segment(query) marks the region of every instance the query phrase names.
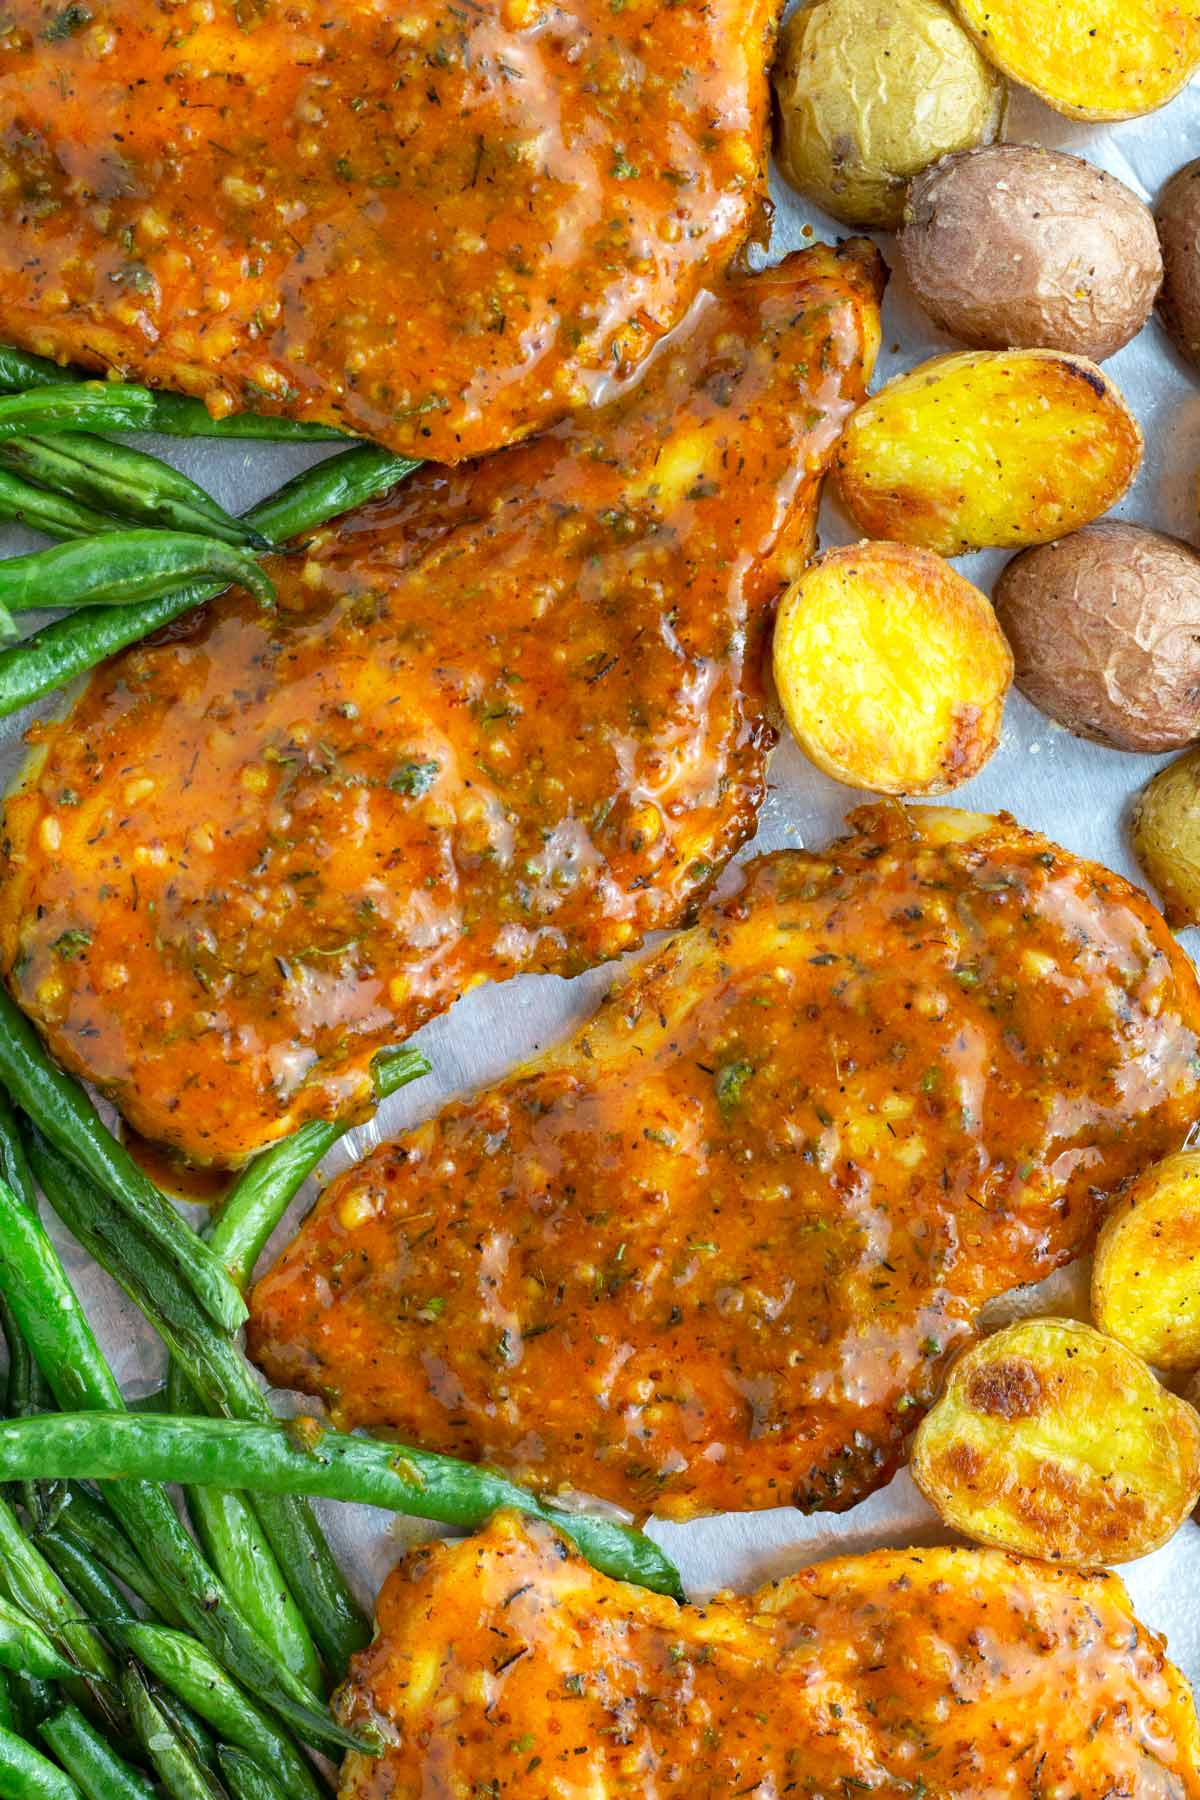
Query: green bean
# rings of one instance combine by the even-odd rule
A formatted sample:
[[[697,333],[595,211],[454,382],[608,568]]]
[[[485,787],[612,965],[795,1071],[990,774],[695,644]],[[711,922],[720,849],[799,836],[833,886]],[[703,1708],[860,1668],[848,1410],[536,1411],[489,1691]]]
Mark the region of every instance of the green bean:
[[[337,1727],[288,1668],[279,1662],[239,1613],[179,1519],[163,1488],[144,1481],[116,1483],[107,1496],[112,1512],[141,1553],[151,1575],[163,1589],[176,1616],[197,1635],[237,1679],[308,1741],[373,1750],[373,1741]],[[80,1330],[81,1308],[54,1249],[35,1215],[28,1214],[6,1183],[0,1182],[0,1285],[61,1406],[69,1393],[82,1405],[111,1415],[124,1407],[120,1390],[84,1321]]]
[[[8,1676],[5,1672],[0,1671],[0,1727],[24,1735],[20,1730],[17,1712]]]
[[[249,1498],[237,1491],[198,1487],[185,1490],[188,1512],[202,1548],[243,1613],[276,1655],[316,1694],[322,1691],[320,1662],[313,1640]],[[171,1398],[167,1411],[196,1412],[196,1396],[176,1363],[172,1362],[168,1384]]]
[[[62,1537],[68,1539],[100,1561],[159,1618],[168,1623],[178,1623],[178,1615],[173,1612],[167,1595],[147,1570],[143,1561],[108,1511],[80,1483],[70,1483],[68,1487],[66,1504],[53,1529]]]
[[[234,1281],[244,1289],[264,1246],[306,1178],[351,1126],[342,1122],[311,1121],[249,1162],[230,1190],[206,1236],[211,1248],[219,1255]],[[404,1047],[379,1053],[373,1065],[376,1103],[429,1071],[429,1061],[416,1050]]]
[[[288,1791],[252,1758],[230,1746],[221,1745],[218,1750],[221,1771],[236,1800],[284,1800]]]
[[[124,1642],[157,1680],[179,1697],[215,1730],[218,1737],[248,1752],[260,1764],[277,1775],[293,1800],[323,1800],[323,1791],[311,1767],[289,1737],[237,1687],[204,1648],[188,1635],[157,1626],[142,1624],[125,1627]]]
[[[0,656],[0,717],[5,717],[70,682],[131,643],[136,642],[225,590],[221,587],[197,585],[135,607],[98,608],[51,623]],[[325,461],[292,481],[246,514],[245,519],[274,543],[305,536],[333,518],[387,491],[418,465],[372,446],[361,446]]]
[[[40,1734],[62,1766],[78,1785],[87,1800],[156,1800],[156,1790],[148,1778],[117,1754],[108,1742],[75,1707],[67,1705],[40,1724]]]
[[[152,389],[154,413],[151,429],[166,435],[307,442],[346,441],[346,435],[333,427],[304,421],[247,413],[232,414],[220,419],[213,418],[202,401],[189,396]],[[21,390],[70,383],[90,379],[85,373],[12,348],[0,345],[0,389]]]
[[[113,431],[137,431],[152,428],[154,412],[153,397],[145,390],[132,385],[84,380],[0,397],[0,436],[9,437],[30,432]]]
[[[171,1800],[218,1800],[220,1789],[195,1755],[192,1746],[184,1740],[170,1717],[158,1703],[144,1676],[135,1664],[128,1664],[122,1674],[122,1688],[137,1739]]]
[[[546,1520],[571,1539],[594,1566],[612,1576],[679,1597],[679,1575],[663,1552],[646,1535],[611,1520],[552,1507],[492,1470],[435,1453],[338,1432],[307,1418],[268,1425],[225,1419],[83,1413],[0,1423],[0,1479],[37,1478],[72,1472],[97,1480],[135,1476],[150,1480],[247,1488],[263,1494],[300,1494],[363,1503],[464,1528],[477,1528],[499,1508],[512,1507]]]
[[[17,1325],[4,1295],[0,1290],[0,1328],[8,1345],[9,1357],[6,1411],[16,1417],[53,1410],[53,1402],[49,1388],[31,1349]],[[36,1193],[20,1139],[17,1121],[6,1096],[0,1090],[0,1179],[6,1179],[26,1209],[36,1211]],[[22,1499],[35,1531],[49,1528],[54,1522],[66,1498],[66,1483],[31,1483],[23,1485]]]
[[[41,1549],[90,1622],[114,1645],[121,1646],[124,1624],[139,1617],[109,1573],[100,1566],[85,1548],[63,1534],[53,1530],[38,1539]]]
[[[40,1753],[9,1730],[0,1729],[0,1800],[80,1800],[79,1791],[70,1777]]]
[[[30,1740],[36,1735],[41,1721],[50,1715],[61,1702],[59,1691],[55,1684],[23,1673],[13,1671],[8,1673],[6,1684],[16,1716],[18,1734]]]
[[[83,1089],[52,1061],[29,1022],[0,988],[0,1082],[51,1141],[107,1193],[128,1221],[158,1247],[173,1269],[178,1270],[212,1318],[226,1330],[236,1330],[247,1314],[243,1299],[218,1258],[201,1241],[105,1127]],[[39,1355],[42,1370],[53,1383],[53,1375]]]
[[[0,470],[0,517],[20,523],[51,536],[62,538],[86,537],[113,530],[119,520],[57,493],[48,492],[31,484],[4,470]],[[22,443],[22,439],[0,440],[0,454],[10,443]]]
[[[21,1609],[0,1597],[0,1668],[24,1670],[43,1679],[73,1678],[77,1672],[75,1665],[58,1652],[49,1638]]]
[[[0,1579],[10,1599],[39,1626],[45,1635],[63,1650],[73,1666],[73,1674],[109,1684],[116,1679],[116,1668],[101,1637],[87,1621],[80,1618],[78,1607],[45,1557],[26,1539],[15,1514],[6,1502],[0,1502]]]
[[[34,1130],[27,1136],[31,1161],[49,1201],[80,1242],[116,1280],[154,1326],[209,1410],[270,1422],[274,1416],[243,1354],[228,1338],[214,1331],[190,1292],[152,1246],[127,1229],[104,1192],[93,1190],[59,1151]],[[294,1497],[257,1496],[253,1507],[281,1567],[287,1570],[303,1617],[332,1671],[339,1675],[352,1653],[369,1639],[369,1629],[306,1504]]]
[[[275,585],[246,551],[195,532],[132,529],[113,531],[0,560],[0,606],[15,611],[92,606],[139,605],[177,591],[180,582],[216,579],[246,588],[263,606],[275,603]]]
[[[32,483],[128,523],[213,536],[233,545],[268,551],[272,545],[250,526],[233,518],[203,489],[169,463],[126,445],[84,432],[57,436],[36,434],[0,440],[0,466]]]

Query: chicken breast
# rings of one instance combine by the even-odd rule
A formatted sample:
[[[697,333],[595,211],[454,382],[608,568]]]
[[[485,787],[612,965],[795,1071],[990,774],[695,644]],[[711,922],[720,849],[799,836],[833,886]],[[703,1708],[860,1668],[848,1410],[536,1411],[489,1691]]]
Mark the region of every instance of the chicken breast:
[[[773,733],[766,712],[762,653],[777,592],[810,551],[821,475],[877,350],[880,266],[872,248],[809,251],[707,298],[635,389],[527,444],[455,472],[429,469],[271,568],[280,594],[275,612],[234,594],[104,666],[63,720],[38,729],[34,770],[6,809],[0,855],[0,967],[61,1062],[99,1084],[139,1130],[200,1162],[235,1163],[312,1117],[351,1113],[369,1099],[369,1061],[478,982],[532,968],[569,974],[633,946],[645,931],[678,923],[754,825]]]
[[[12,0],[0,42],[0,341],[204,396],[216,413],[247,408],[335,424],[417,456],[450,463],[497,448],[595,400],[608,381],[636,367],[762,221],[769,64],[776,0],[464,0],[460,5],[372,0],[87,0]]]
[[[335,1182],[251,1299],[250,1350],[274,1382],[323,1396],[342,1426],[394,1427],[406,1440],[501,1465],[543,1491],[566,1485],[666,1518],[792,1503],[806,1510],[847,1508],[885,1481],[983,1303],[1070,1260],[1087,1245],[1105,1197],[1128,1175],[1182,1142],[1200,1107],[1200,991],[1190,965],[1142,893],[1003,818],[882,806],[853,815],[854,833],[824,853],[783,852],[751,862],[744,887],[621,981],[590,1023],[540,1061],[379,1150]]]
[[[379,1725],[388,1743],[378,1760],[351,1754],[343,1768],[339,1800],[458,1800],[467,1795],[519,1800],[689,1800],[873,1795],[879,1800],[996,1800],[1000,1795],[1069,1796],[1075,1800],[1193,1800],[1200,1795],[1200,1735],[1190,1694],[1159,1638],[1138,1624],[1116,1576],[1063,1570],[990,1551],[945,1548],[881,1551],[811,1566],[744,1599],[724,1594],[702,1607],[677,1604],[596,1573],[545,1526],[501,1514],[481,1536],[415,1550],[388,1578],[377,1601],[379,1636],[357,1658],[337,1701],[343,1718]]]

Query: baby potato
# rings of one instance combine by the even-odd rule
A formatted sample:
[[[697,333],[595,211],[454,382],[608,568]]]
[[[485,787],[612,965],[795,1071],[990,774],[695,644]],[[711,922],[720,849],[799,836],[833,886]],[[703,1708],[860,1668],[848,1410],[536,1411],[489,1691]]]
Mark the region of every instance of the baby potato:
[[[808,0],[784,27],[774,74],[778,164],[789,182],[834,217],[852,225],[894,229],[901,223],[908,178],[948,152],[991,141],[1001,132],[1008,88],[943,0]]]
[[[1032,89],[1051,107],[1070,116],[1094,120],[1126,119],[1150,112],[1167,103],[1187,82],[1200,63],[1200,0],[953,0],[959,14],[991,62],[1013,80]]]
[[[1122,1344],[1075,1320],[1030,1318],[1011,1325],[964,1352],[953,1364],[945,1390],[916,1433],[911,1466],[918,1487],[947,1524],[980,1542],[1039,1558],[1086,1566],[1131,1560],[1158,1548],[1171,1537],[1200,1499],[1200,1418],[1188,1404],[1160,1386],[1147,1366]]]
[[[1154,212],[1164,265],[1164,277],[1159,299],[1159,314],[1168,333],[1181,355],[1195,368],[1200,369],[1200,158],[1185,165],[1168,181],[1159,196]]]
[[[824,552],[785,593],[776,621],[773,650],[774,679],[786,720],[804,752],[826,773],[849,786],[886,794],[931,794],[954,788],[978,772],[996,748],[1013,663],[988,599],[936,555],[904,544],[871,542]]]
[[[1012,547],[1047,542],[1096,518],[1121,497],[1137,472],[1143,448],[1140,428],[1115,385],[1088,360],[1047,350],[964,352],[937,357],[892,381],[855,411],[844,432],[834,462],[836,484],[848,513],[868,536],[895,540],[951,556],[986,547]]]
[[[1101,1229],[1092,1272],[1092,1310],[1097,1326],[1153,1364],[1166,1370],[1187,1370],[1200,1366],[1200,1150],[1185,1150],[1165,1158],[1135,1180]]]
[[[1017,687],[1043,712],[1079,736],[1130,752],[1157,752],[1181,747],[1200,738],[1200,555],[1184,542],[1134,524],[1107,519],[1054,543],[1025,551],[1007,564],[993,589],[997,615],[1014,653]]]
[[[1020,144],[997,144],[949,156],[918,176],[910,188],[899,246],[916,298],[938,327],[971,346],[988,349],[1049,348],[1104,361],[1140,331],[1150,314],[1162,279],[1162,261],[1153,216],[1139,198],[1117,178],[1076,156]]]
[[[1154,775],[1135,801],[1131,822],[1131,836],[1133,851],[1147,879],[1157,891],[1166,920],[1174,929],[1200,924],[1200,748],[1193,749]]]

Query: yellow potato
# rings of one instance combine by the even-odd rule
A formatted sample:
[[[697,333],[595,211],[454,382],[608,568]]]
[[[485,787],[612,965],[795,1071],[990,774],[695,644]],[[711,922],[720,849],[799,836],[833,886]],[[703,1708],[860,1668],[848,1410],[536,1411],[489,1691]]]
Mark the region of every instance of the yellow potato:
[[[799,744],[818,767],[845,784],[889,795],[946,792],[976,774],[997,746],[1005,697],[1012,678],[1012,658],[987,598],[936,555],[903,544],[869,543],[829,551],[815,560],[784,595],[776,622],[773,651],[774,679],[785,716]]]
[[[1185,1370],[1200,1367],[1200,1150],[1186,1150],[1164,1158],[1135,1181],[1101,1230],[1092,1274],[1092,1312],[1099,1327],[1163,1370]]]
[[[1193,748],[1157,772],[1136,799],[1130,822],[1132,847],[1143,872],[1157,892],[1166,920],[1175,930],[1200,923],[1200,747]]]
[[[1102,515],[1125,491],[1139,468],[1142,434],[1118,389],[1096,365],[1083,358],[1043,349],[1008,352],[962,352],[935,358],[891,382],[858,409],[847,425],[834,463],[843,504],[866,535],[912,544],[950,556],[985,547],[1016,547],[1052,541]]]
[[[1185,84],[1200,63],[1200,0],[953,0],[959,14],[991,62],[1012,79],[1032,89],[1059,112],[1087,119],[1124,119],[1152,111],[1170,100]]]
[[[1168,1540],[1200,1499],[1200,1417],[1187,1403],[1160,1386],[1144,1363],[1128,1349],[1085,1324],[1063,1319],[1029,1318],[1008,1327],[970,1349],[954,1362],[945,1391],[916,1433],[911,1468],[918,1487],[948,1524],[980,1542],[1025,1554],[1084,1566],[1125,1561],[1147,1554]]]
[[[891,229],[901,225],[909,179],[950,152],[994,141],[1003,126],[1008,88],[944,0],[808,0],[784,27],[772,77],[776,100],[776,152],[781,171],[792,185],[845,224]]]

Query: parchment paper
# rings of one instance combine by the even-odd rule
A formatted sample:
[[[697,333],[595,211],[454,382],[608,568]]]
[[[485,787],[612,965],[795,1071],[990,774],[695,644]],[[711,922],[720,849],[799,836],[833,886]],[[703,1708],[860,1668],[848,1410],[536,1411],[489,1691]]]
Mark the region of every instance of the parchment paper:
[[[1014,694],[1008,705],[1001,749],[980,776],[951,796],[952,803],[985,810],[1005,809],[1068,847],[1138,879],[1124,836],[1129,802],[1163,758],[1133,757],[1074,740]],[[326,1177],[396,1130],[433,1112],[445,1097],[494,1078],[568,1029],[607,987],[612,971],[598,970],[569,983],[553,977],[525,977],[499,988],[479,990],[418,1036],[435,1072],[386,1103],[379,1118],[339,1144],[324,1166]],[[902,1473],[888,1488],[846,1514],[805,1518],[789,1509],[650,1528],[677,1560],[692,1595],[727,1586],[743,1589],[832,1553],[951,1539]],[[1119,514],[1198,541],[1197,476],[1200,471],[1200,380],[1176,357],[1156,322],[1107,365],[1139,416],[1148,442],[1144,469]],[[1200,151],[1200,86],[1194,85],[1166,109],[1144,120],[1093,128],[1060,117],[1016,90],[1007,137],[1083,153],[1149,199],[1176,168]],[[1143,1620],[1167,1635],[1170,1653],[1200,1690],[1200,1527],[1193,1520],[1162,1551],[1122,1569]],[[862,798],[827,780],[784,742],[771,766],[771,790],[757,836],[741,856],[787,845],[820,844],[837,831],[846,810]],[[177,462],[228,506],[240,510],[319,457],[315,450],[145,440],[147,446]],[[158,1384],[163,1363],[157,1340],[111,1284],[61,1233],[57,1234],[121,1382],[132,1397]],[[370,1599],[404,1545],[434,1529],[363,1508],[324,1506],[325,1524],[364,1600]],[[876,383],[953,343],[930,328],[895,270],[884,313],[884,349]],[[818,236],[834,238],[845,231],[806,206],[773,177],[776,216],[768,261]],[[1086,1315],[1086,1272],[1077,1266],[1009,1307]],[[18,766],[24,717],[0,723],[0,776],[5,784]],[[987,588],[1005,556],[991,553],[961,560],[964,573]],[[822,542],[846,542],[855,535],[828,504],[822,517]],[[9,553],[40,541],[13,529],[0,534],[0,550]],[[293,1222],[312,1202],[318,1184],[312,1182],[291,1216]],[[1184,936],[1192,955],[1200,949],[1200,932]],[[281,1411],[294,1408],[294,1397],[276,1395]],[[895,263],[889,238],[880,236],[884,255]]]

